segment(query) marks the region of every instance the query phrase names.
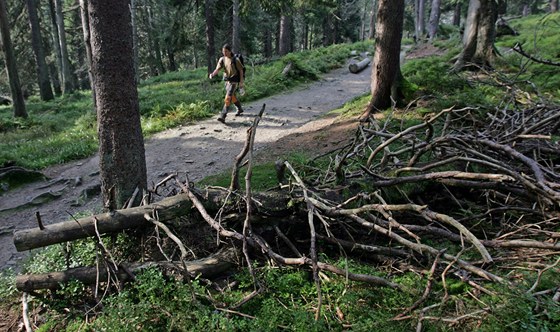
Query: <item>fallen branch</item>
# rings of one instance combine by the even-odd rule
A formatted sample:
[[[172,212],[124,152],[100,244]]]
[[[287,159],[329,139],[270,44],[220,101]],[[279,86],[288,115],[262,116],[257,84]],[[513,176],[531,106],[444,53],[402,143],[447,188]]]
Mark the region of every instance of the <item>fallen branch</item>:
[[[26,292],[42,289],[55,289],[59,288],[61,284],[72,280],[76,280],[88,285],[108,281],[108,274],[99,275],[98,280],[96,274],[97,267],[80,267],[76,268],[72,268],[62,272],[53,272],[42,274],[20,275],[16,277],[16,286],[18,290]],[[188,272],[192,277],[201,276],[205,278],[211,278],[220,275],[235,266],[236,258],[236,250],[232,249],[220,251],[214,255],[198,260],[185,262]],[[137,273],[142,270],[151,267],[157,267],[166,270],[185,272],[181,262],[147,262],[143,263],[120,264],[117,274],[120,281],[131,280],[130,272]]]

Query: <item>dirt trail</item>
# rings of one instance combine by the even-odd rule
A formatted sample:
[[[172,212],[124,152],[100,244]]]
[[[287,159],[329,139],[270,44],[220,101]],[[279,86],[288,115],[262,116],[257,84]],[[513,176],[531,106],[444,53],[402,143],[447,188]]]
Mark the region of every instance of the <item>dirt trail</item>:
[[[313,131],[329,125],[335,120],[321,116],[331,110],[338,108],[352,99],[369,91],[370,85],[371,66],[357,74],[351,74],[346,65],[323,76],[321,80],[295,90],[258,101],[244,104],[245,112],[243,116],[236,117],[232,114],[228,115],[226,125],[219,123],[215,117],[192,125],[178,127],[158,134],[145,141],[149,187],[173,172],[188,173],[190,180],[195,182],[209,175],[215,174],[230,168],[235,157],[241,149],[246,138],[246,129],[251,125],[255,115],[259,112],[263,104],[266,104],[265,112],[257,130],[255,148],[256,152],[278,154],[279,147],[267,149],[271,144],[288,135]],[[7,193],[0,197],[0,269],[14,266],[28,253],[17,253],[13,243],[13,232],[18,230],[37,227],[35,212],[40,212],[42,221],[46,225],[59,222],[68,219],[70,214],[75,215],[83,211],[98,211],[101,205],[100,198],[96,191],[99,185],[98,172],[98,155],[90,158],[49,168],[43,171],[49,180],[30,184]],[[76,204],[78,197],[85,191],[91,192],[90,197],[84,203]],[[33,200],[37,205],[21,209],[16,208]],[[45,203],[40,203],[45,195],[56,198]],[[295,146],[282,146],[282,150],[288,151]]]

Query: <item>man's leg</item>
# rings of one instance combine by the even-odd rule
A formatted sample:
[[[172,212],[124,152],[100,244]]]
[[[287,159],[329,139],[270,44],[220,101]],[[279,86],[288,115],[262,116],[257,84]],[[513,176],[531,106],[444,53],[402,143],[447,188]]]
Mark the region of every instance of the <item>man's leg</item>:
[[[230,106],[232,102],[232,98],[234,98],[234,90],[235,86],[229,82],[227,82],[226,85],[226,95],[224,101],[224,105],[220,115],[217,120],[223,123],[225,123],[225,119],[227,115],[229,107]]]
[[[236,116],[242,115],[242,114],[244,111],[240,102],[239,101],[238,99],[234,104],[237,109],[237,111],[235,115]]]

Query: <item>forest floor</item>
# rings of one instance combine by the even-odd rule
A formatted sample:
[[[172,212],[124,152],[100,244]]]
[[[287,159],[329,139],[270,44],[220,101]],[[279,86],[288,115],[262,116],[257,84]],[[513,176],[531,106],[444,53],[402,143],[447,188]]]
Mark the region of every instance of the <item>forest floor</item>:
[[[346,65],[323,76],[320,80],[294,90],[253,102],[244,104],[245,113],[237,118],[232,112],[228,115],[225,125],[217,121],[215,117],[190,125],[185,125],[165,131],[146,139],[145,144],[149,188],[176,171],[183,180],[188,173],[189,180],[195,183],[207,176],[231,169],[236,155],[241,151],[247,136],[246,132],[265,103],[265,111],[257,129],[254,147],[257,161],[269,161],[292,152],[303,151],[317,155],[333,150],[347,143],[353,138],[358,122],[356,118],[343,121],[326,113],[342,106],[347,102],[370,91],[371,66],[357,74],[350,73]],[[35,213],[40,213],[43,224],[47,225],[63,221],[80,214],[90,214],[101,210],[102,204],[99,193],[100,184],[98,168],[99,160],[97,155],[90,158],[48,168],[42,171],[48,179],[20,187],[4,194],[0,199],[0,270],[11,267],[17,270],[18,262],[27,256],[28,252],[18,253],[13,243],[13,232],[38,226]],[[407,53],[407,58],[416,58],[437,53],[436,49],[428,46],[414,49]]]

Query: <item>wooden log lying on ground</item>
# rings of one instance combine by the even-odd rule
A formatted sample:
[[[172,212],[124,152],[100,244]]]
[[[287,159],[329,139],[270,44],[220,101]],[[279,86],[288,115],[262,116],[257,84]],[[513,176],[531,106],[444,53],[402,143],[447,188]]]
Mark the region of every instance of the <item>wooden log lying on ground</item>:
[[[361,61],[357,63],[351,63],[349,66],[349,68],[350,72],[355,74],[358,73],[364,69],[368,66],[371,60],[368,58],[366,58]]]
[[[159,221],[167,221],[182,216],[190,215],[193,206],[187,194],[180,194],[149,205],[114,211],[48,225],[42,229],[38,227],[15,232],[13,239],[17,251],[23,251],[69,241],[85,238],[99,234],[113,233],[127,229],[137,228],[149,224],[143,215],[147,214],[156,213]],[[254,199],[265,202],[255,210],[265,215],[284,215],[294,210],[287,202],[292,198],[287,194],[270,193],[255,195]],[[214,189],[203,192],[204,197],[203,204],[208,211],[217,211],[224,203],[228,196],[228,191]]]
[[[55,289],[59,288],[61,284],[72,280],[76,280],[88,285],[98,282],[107,282],[109,275],[103,267],[98,275],[97,267],[79,267],[60,272],[53,272],[42,274],[22,275],[16,276],[16,288],[21,291],[28,292],[43,289]],[[185,262],[185,266],[192,277],[199,276],[206,278],[211,278],[219,275],[236,265],[236,260],[237,250],[233,248],[220,251],[213,255],[202,259]],[[180,262],[139,262],[126,265],[120,266],[117,274],[118,280],[123,281],[131,280],[134,273],[146,268],[153,267],[158,267],[167,270],[179,271],[183,273],[183,264]]]

